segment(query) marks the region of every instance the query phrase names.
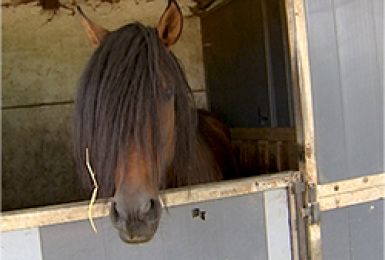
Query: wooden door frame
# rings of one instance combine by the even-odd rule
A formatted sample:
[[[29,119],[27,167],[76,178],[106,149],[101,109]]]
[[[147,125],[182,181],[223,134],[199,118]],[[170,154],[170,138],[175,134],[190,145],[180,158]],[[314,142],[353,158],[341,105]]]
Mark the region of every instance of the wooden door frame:
[[[298,193],[297,196],[302,196],[301,201],[304,210],[310,206],[308,200],[311,196],[309,191],[311,187],[317,187],[318,183],[315,153],[314,118],[311,85],[311,80],[308,47],[308,39],[307,34],[305,5],[304,0],[284,0],[286,12],[286,21],[288,33],[288,42],[292,76],[293,96],[296,129],[297,133],[297,140],[299,152],[299,168],[303,176],[304,188],[303,193]],[[321,240],[320,223],[312,221],[309,217],[301,214],[297,218],[302,220],[302,224],[306,234],[299,238],[300,256],[301,259],[322,259]]]
[[[302,252],[301,259],[310,259],[315,260],[322,259],[322,241],[319,215],[326,211],[378,200],[385,198],[385,172],[373,173],[360,177],[324,184],[318,183],[317,167],[315,149],[315,141],[314,114],[312,98],[311,77],[308,44],[306,12],[305,11],[305,2],[310,0],[284,0],[285,5],[288,34],[289,49],[292,73],[293,92],[298,148],[300,152],[300,163],[299,167],[302,174],[304,184],[304,210],[312,206],[316,206],[318,216],[316,221],[308,216],[299,215],[298,218],[304,220],[303,223],[305,225],[307,245],[301,244],[301,239],[299,247],[306,247]]]

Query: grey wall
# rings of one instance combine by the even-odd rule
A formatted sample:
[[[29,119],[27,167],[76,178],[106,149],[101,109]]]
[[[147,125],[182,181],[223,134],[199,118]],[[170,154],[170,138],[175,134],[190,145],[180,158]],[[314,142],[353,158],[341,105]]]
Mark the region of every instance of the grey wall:
[[[322,213],[322,222],[321,229],[323,256],[325,260],[350,260],[354,259],[361,260],[383,260],[385,256],[384,251],[384,200],[371,202],[353,206],[346,208],[333,210]]]
[[[28,242],[22,247],[27,249],[24,253],[11,248],[20,248],[19,240],[12,240],[11,236],[29,233],[31,231],[13,231],[8,233],[8,243],[1,247],[1,254],[5,252],[10,259],[20,259],[28,251],[32,259],[57,260],[113,259],[180,260],[226,259],[237,260],[291,260],[291,251],[289,217],[286,189],[277,189],[244,196],[241,196],[169,208],[168,213],[164,211],[157,234],[149,243],[138,245],[128,245],[119,240],[117,231],[113,228],[108,217],[96,219],[97,235],[93,232],[88,221],[83,221],[47,226],[39,228],[39,233],[34,235],[34,240],[28,237]],[[205,221],[198,217],[192,218],[192,211],[195,207],[206,212]]]
[[[312,90],[314,106],[316,146],[316,156],[318,168],[319,179],[321,183],[336,181],[380,172],[384,171],[384,107],[383,78],[384,74],[383,59],[384,35],[383,18],[384,0],[307,0],[306,5],[307,25],[309,41],[309,48]]]

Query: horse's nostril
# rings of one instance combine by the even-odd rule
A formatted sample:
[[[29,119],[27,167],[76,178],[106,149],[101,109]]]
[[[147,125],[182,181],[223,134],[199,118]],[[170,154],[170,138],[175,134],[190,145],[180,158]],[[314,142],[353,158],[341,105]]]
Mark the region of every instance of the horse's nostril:
[[[155,210],[155,205],[156,203],[154,199],[150,199],[142,208],[142,213],[145,214],[150,213]]]
[[[143,208],[142,210],[143,215],[146,216],[147,220],[153,221],[157,219],[159,214],[160,203],[156,200],[154,199],[150,199]]]
[[[119,217],[119,214],[116,208],[116,202],[112,202],[111,204],[110,215],[113,222],[117,222]]]
[[[144,214],[151,210],[152,204],[152,199],[150,199],[150,200],[143,204],[141,208],[141,212]]]

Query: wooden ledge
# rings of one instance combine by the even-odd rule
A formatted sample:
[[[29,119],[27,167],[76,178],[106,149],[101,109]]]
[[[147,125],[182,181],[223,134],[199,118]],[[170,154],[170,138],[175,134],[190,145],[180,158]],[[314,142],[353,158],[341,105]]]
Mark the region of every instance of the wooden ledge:
[[[274,174],[228,181],[219,182],[167,190],[161,193],[160,196],[163,202],[164,206],[170,207],[219,199],[236,196],[246,195],[271,189],[284,188],[288,187],[293,181],[299,180],[300,176],[299,172],[289,171],[291,172],[282,172]],[[4,212],[0,218],[0,231],[4,232],[13,230],[31,228],[43,226],[84,220],[88,219],[87,211],[89,201],[83,201],[81,202],[69,203],[57,205]],[[98,199],[93,208],[93,217],[98,218],[108,216],[109,212],[109,199]]]

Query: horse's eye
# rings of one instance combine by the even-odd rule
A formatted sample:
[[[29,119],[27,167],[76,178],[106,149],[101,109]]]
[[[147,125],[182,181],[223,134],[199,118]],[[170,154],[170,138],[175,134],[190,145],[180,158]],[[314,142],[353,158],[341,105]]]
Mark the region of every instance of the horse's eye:
[[[170,88],[165,89],[164,94],[165,98],[168,100],[170,99],[174,96],[175,92],[174,88],[172,87],[168,87]]]

